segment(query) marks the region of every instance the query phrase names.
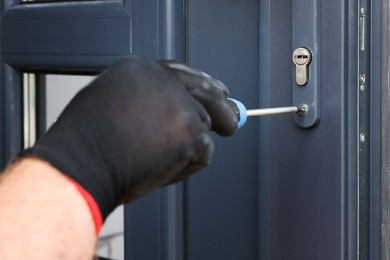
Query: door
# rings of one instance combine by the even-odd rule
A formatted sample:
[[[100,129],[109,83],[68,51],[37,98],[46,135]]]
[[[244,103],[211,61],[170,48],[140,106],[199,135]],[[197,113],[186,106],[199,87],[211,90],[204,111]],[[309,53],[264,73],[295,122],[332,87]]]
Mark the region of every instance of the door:
[[[233,97],[242,101],[249,108],[289,106],[294,104],[296,92],[296,67],[291,58],[296,47],[307,47],[313,55],[309,68],[307,87],[315,80],[317,93],[315,101],[318,110],[316,124],[304,127],[291,115],[283,115],[253,118],[233,137],[223,138],[213,135],[216,149],[212,165],[187,181],[161,189],[125,207],[125,259],[136,259],[339,259],[387,259],[388,244],[387,213],[388,81],[388,5],[387,1],[349,0],[338,1],[268,0],[171,0],[157,1],[125,0],[127,1],[39,2],[2,1],[1,44],[1,160],[2,167],[22,145],[21,72],[45,73],[50,72],[96,74],[122,55],[135,54],[159,58],[181,60],[222,80],[229,88]],[[308,47],[307,37],[312,38]]]
[[[387,17],[378,1],[226,1],[187,1],[185,8],[185,58],[188,63],[218,77],[229,86],[232,96],[242,101],[250,108],[287,106],[294,105],[296,68],[291,58],[296,47],[308,47],[314,56],[311,65],[316,71],[310,71],[309,80],[316,80],[318,117],[313,125],[303,127],[290,114],[252,119],[233,137],[226,139],[215,136],[217,150],[212,165],[183,184],[163,189],[135,203],[126,209],[128,218],[126,252],[131,259],[190,259],[378,259],[389,248],[387,243],[381,244],[381,236],[386,237],[387,230],[381,230],[381,162],[386,165],[381,156],[381,125],[387,121],[381,115],[380,95],[381,89],[381,63],[389,58],[381,55],[381,47],[386,48],[381,30],[382,18]],[[382,145],[387,147],[386,138],[382,136]],[[382,190],[382,198],[386,198],[386,190]]]

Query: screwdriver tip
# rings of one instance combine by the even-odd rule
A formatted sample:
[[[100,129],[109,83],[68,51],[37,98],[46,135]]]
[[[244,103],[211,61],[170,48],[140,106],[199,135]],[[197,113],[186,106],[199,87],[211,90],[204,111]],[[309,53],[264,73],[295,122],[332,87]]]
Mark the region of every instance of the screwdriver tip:
[[[300,114],[305,114],[307,113],[309,108],[308,107],[306,104],[303,103],[297,106],[298,110],[297,112]]]

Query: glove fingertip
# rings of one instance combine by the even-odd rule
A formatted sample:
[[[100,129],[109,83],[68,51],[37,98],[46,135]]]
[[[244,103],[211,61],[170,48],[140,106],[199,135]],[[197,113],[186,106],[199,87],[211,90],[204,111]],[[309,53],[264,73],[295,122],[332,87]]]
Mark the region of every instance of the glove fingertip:
[[[212,130],[218,134],[219,135],[225,137],[230,136],[236,133],[236,132],[239,127],[239,122],[237,116],[230,106],[227,102],[224,102],[224,103],[220,105],[220,109],[215,112],[211,115],[212,119]]]

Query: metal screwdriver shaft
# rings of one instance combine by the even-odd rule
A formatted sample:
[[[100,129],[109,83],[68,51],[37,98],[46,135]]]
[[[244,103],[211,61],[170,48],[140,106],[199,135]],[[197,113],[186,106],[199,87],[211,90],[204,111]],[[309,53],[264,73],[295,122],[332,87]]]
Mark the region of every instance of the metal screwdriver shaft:
[[[260,116],[273,115],[291,113],[296,113],[299,111],[297,106],[292,106],[290,107],[280,107],[272,108],[256,109],[246,110],[247,117],[248,116]]]
[[[281,107],[270,108],[256,109],[247,110],[243,104],[239,101],[234,99],[228,98],[228,102],[231,107],[236,114],[238,119],[238,128],[240,128],[244,125],[246,121],[248,116],[261,116],[274,115],[290,113],[298,113],[301,115],[303,115],[307,113],[309,108],[306,104],[301,104],[297,106]]]

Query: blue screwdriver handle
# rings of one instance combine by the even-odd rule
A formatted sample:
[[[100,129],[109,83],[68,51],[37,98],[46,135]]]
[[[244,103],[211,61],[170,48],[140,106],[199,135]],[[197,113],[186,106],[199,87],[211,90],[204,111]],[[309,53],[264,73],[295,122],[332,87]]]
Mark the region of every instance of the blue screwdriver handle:
[[[247,117],[246,107],[243,104],[243,103],[235,99],[229,98],[228,97],[229,105],[230,105],[237,116],[238,120],[238,128],[240,128],[246,123]]]

